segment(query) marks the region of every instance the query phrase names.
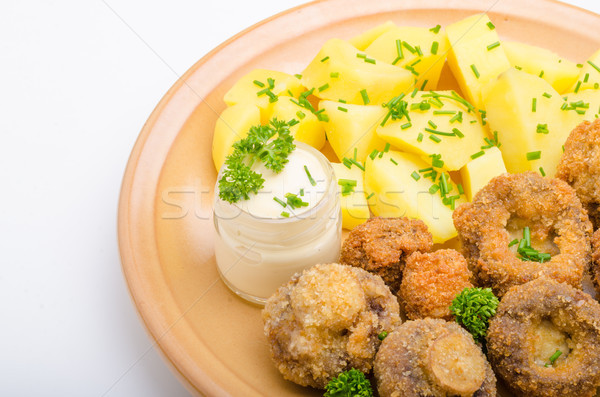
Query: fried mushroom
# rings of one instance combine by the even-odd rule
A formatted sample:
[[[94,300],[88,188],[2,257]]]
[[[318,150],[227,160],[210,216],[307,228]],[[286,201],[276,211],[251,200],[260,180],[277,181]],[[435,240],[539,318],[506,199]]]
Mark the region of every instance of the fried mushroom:
[[[545,278],[540,278],[510,289],[501,300],[496,316],[492,318],[487,336],[488,357],[497,375],[517,394],[531,396],[594,396],[600,383],[600,304],[587,294],[564,283]]]
[[[564,145],[564,152],[559,163],[556,176],[570,184],[576,192],[583,205],[586,209],[595,229],[600,228],[600,119],[597,119],[593,122],[585,121],[580,124],[571,132]]]
[[[470,334],[455,323],[437,319],[428,318],[406,322],[385,338],[376,356],[374,368],[378,391],[381,397],[440,396],[496,396],[496,379],[490,365]]]
[[[401,324],[397,300],[380,277],[358,268],[336,264],[324,264],[315,266],[293,276],[287,284],[279,288],[267,301],[263,311],[264,331],[270,346],[272,358],[284,378],[304,386],[324,388],[331,379],[344,371],[354,368],[366,373],[370,372],[376,352],[381,342],[378,335],[384,331],[389,332]]]
[[[416,319],[428,317],[449,320],[454,320],[449,308],[453,300],[463,289],[473,287],[470,281],[472,275],[465,259],[459,252],[451,249],[443,249],[430,253],[414,253],[407,259],[398,296],[404,309],[406,316],[410,319]]]
[[[463,251],[478,285],[491,288],[499,298],[511,287],[544,276],[581,288],[581,281],[591,259],[590,242],[592,227],[587,215],[573,189],[562,180],[545,178],[534,172],[527,172],[519,174],[504,174],[493,179],[477,193],[472,202],[461,205],[452,215],[463,247]],[[522,235],[525,228],[531,229],[531,247],[552,256],[548,262],[523,261],[516,253],[517,246],[508,246],[512,241]]]
[[[429,252],[433,245],[433,239],[425,224],[420,220],[405,218],[387,218],[375,217],[351,230],[342,247],[340,262],[344,264],[362,268],[382,277],[393,293],[397,293],[400,285],[406,258],[414,252]]]

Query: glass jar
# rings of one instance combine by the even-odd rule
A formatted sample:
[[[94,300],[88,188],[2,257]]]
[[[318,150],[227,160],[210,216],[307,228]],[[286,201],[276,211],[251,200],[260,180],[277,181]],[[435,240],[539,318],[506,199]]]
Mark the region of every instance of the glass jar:
[[[290,217],[274,217],[270,211],[269,216],[263,216],[255,211],[249,211],[237,203],[232,204],[220,199],[218,195],[218,182],[215,191],[215,198],[213,208],[214,223],[216,232],[215,245],[215,253],[218,270],[222,279],[231,290],[244,299],[261,305],[275,292],[277,288],[287,282],[293,274],[319,263],[338,262],[341,244],[341,218],[340,201],[334,172],[328,160],[317,150],[305,144],[296,142],[296,148],[292,154],[314,157],[312,164],[314,174],[323,176],[322,180],[316,179],[319,197],[311,206],[296,214],[291,211]],[[306,177],[307,185],[309,180],[303,168],[301,175],[297,170],[290,169],[294,162],[291,159],[282,172],[290,174],[281,176],[288,179],[288,186]],[[222,169],[217,179],[221,179]],[[315,170],[318,165],[322,170]],[[275,195],[269,191],[270,197]]]

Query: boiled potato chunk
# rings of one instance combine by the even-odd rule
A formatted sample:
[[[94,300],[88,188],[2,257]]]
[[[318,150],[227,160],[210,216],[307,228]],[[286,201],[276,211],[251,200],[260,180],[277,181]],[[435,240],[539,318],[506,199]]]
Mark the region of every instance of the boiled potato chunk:
[[[477,192],[486,185],[493,178],[507,172],[502,156],[501,151],[495,146],[485,150],[485,154],[467,163],[460,171],[463,186],[467,199],[471,201]]]
[[[565,59],[561,59],[557,54],[549,50],[535,46],[517,42],[503,42],[504,50],[511,65],[516,68],[520,68],[526,72],[541,77],[553,86],[553,88],[561,94],[569,90],[576,80],[580,70],[574,63]]]
[[[591,56],[583,65],[581,69],[579,69],[579,75],[576,82],[572,86],[570,92],[579,91],[585,89],[596,89],[600,88],[600,50],[599,50]]]
[[[363,51],[376,39],[384,33],[395,27],[394,22],[388,21],[383,24],[374,27],[364,32],[359,35],[354,37],[349,40],[349,43],[359,50]]]
[[[319,150],[325,145],[325,131],[318,119],[312,112],[296,104],[293,98],[281,95],[279,100],[271,104],[261,112],[261,124],[267,124],[273,118],[280,120],[289,121],[295,118],[299,123],[291,127],[290,131],[296,140],[303,142]]]
[[[536,76],[511,68],[502,74],[485,89],[484,98],[490,130],[498,132],[501,150],[507,170],[513,174],[530,170],[537,171],[542,167],[548,177],[554,177],[562,152],[562,147],[571,130],[577,124],[576,117],[576,112],[560,110],[564,100],[546,81]]]
[[[437,97],[443,106],[431,106],[431,92],[418,92],[413,99],[409,96],[405,97],[409,109],[414,104],[425,103],[424,110],[409,110],[410,122],[405,117],[397,120],[387,120],[384,126],[378,125],[376,131],[378,136],[403,151],[418,154],[424,157],[434,154],[441,154],[446,170],[458,170],[471,160],[470,156],[481,151],[481,146],[487,145],[484,139],[488,136],[486,131],[472,109],[469,113],[466,106],[457,101],[446,97],[453,94],[449,91],[437,91]],[[454,134],[454,136],[437,135],[430,131],[438,131],[443,134]],[[460,112],[462,114],[460,123],[455,116]],[[459,137],[453,130],[458,129]]]
[[[400,93],[411,89],[414,80],[410,72],[386,63],[369,58],[347,42],[339,39],[331,39],[325,43],[317,55],[302,73],[302,84],[310,89],[314,88],[313,94],[321,99],[336,100],[342,99],[351,104],[381,104]]]
[[[377,38],[365,49],[365,53],[377,59],[409,70],[417,80],[415,86],[427,90],[436,89],[437,85],[445,60],[449,45],[446,33],[442,30],[436,33],[430,29],[418,27],[394,27]],[[397,40],[400,40],[400,53],[397,46]],[[402,59],[398,59],[401,53]]]
[[[270,87],[268,78],[274,81],[273,88],[269,90],[276,96],[280,94],[289,95],[295,97],[299,96],[305,89],[298,78],[282,72],[262,69],[255,69],[238,80],[228,92],[224,95],[224,100],[228,106],[243,102],[255,102],[259,107],[264,108],[271,103],[270,98],[266,93],[259,96],[258,93]]]
[[[331,163],[337,180],[343,179],[356,181],[356,185],[351,193],[344,195],[342,193],[342,186],[338,185],[338,191],[340,195],[340,199],[342,214],[342,227],[349,230],[356,226],[365,222],[370,216],[369,208],[363,186],[364,172],[354,165],[350,169],[340,163]]]
[[[410,175],[415,171],[432,166],[414,154],[390,151],[381,157],[367,158],[365,174],[365,189],[367,196],[374,192],[374,196],[369,202],[372,211],[375,215],[385,217],[405,217],[421,219],[427,225],[435,243],[442,243],[449,240],[457,235],[452,218],[452,210],[443,204],[439,193],[430,194],[429,190],[432,184],[431,180],[423,177],[416,180]],[[456,207],[465,200],[456,201]]]
[[[216,123],[213,139],[212,152],[213,161],[217,172],[224,163],[226,156],[233,152],[233,143],[246,137],[251,127],[261,123],[260,110],[255,103],[243,102],[227,108],[222,112]]]
[[[319,109],[325,109],[325,113],[329,118],[329,122],[321,122],[325,129],[328,140],[337,157],[341,160],[345,157],[354,157],[354,150],[356,147],[356,160],[362,162],[375,149],[382,151],[385,147],[385,142],[376,135],[375,130],[376,126],[380,123],[386,113],[386,109],[380,106],[366,105],[368,106],[359,105],[345,104],[337,102],[324,100],[320,102]]]
[[[448,63],[460,87],[462,92],[473,105],[480,109],[484,108],[481,93],[482,87],[501,73],[511,67],[502,45],[498,46],[488,51],[488,47],[499,41],[498,35],[487,15],[476,14],[446,27],[446,32],[452,48],[448,55]]]

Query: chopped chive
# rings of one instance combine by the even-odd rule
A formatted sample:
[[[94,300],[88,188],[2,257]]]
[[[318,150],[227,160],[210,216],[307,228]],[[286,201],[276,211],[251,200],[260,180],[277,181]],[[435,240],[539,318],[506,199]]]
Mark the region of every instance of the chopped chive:
[[[415,171],[413,171],[411,175],[412,178],[416,181],[417,181],[421,178],[419,174]]]
[[[378,152],[377,148],[376,150],[375,148],[369,155],[369,156],[372,160],[377,156]]]
[[[546,175],[545,171],[544,171],[543,167],[539,167],[540,174],[545,177]]]
[[[392,63],[392,65],[397,65],[395,64],[403,58],[397,57],[396,57]]]
[[[354,159],[350,159],[350,162],[355,165],[360,169],[363,171],[365,171],[365,169],[363,165],[358,162],[358,161]]]
[[[500,46],[500,42],[499,41],[495,41],[497,42],[491,44],[487,46],[487,50],[489,51]]]
[[[471,159],[475,159],[484,155],[486,153],[483,150],[481,151],[471,155]]]
[[[273,89],[275,86],[275,81],[274,79],[269,77],[268,79],[267,77],[267,82],[270,89]]]
[[[311,175],[306,165],[304,165],[304,169],[307,176],[312,186],[316,186],[316,182]]]
[[[322,59],[321,58],[321,62],[324,62],[328,60],[329,59],[331,58],[328,56],[327,56],[325,57]]]
[[[481,76],[480,75],[475,65],[476,64],[473,64],[470,66],[473,72],[477,79]]]
[[[304,113],[301,111],[297,111],[296,114],[298,117],[298,118],[302,120],[303,119],[306,117],[305,113]]]
[[[425,127],[427,128],[424,128],[425,131],[435,135],[448,136],[455,136],[455,134],[453,133],[440,131],[432,129]]]
[[[437,127],[437,125],[431,120],[429,120],[428,123],[433,129],[436,129]]]
[[[435,194],[439,189],[439,186],[436,184],[432,185],[429,189],[429,193],[431,194]]]
[[[548,126],[547,124],[538,124],[536,128],[536,133],[547,134],[549,133]]]
[[[579,63],[577,64],[576,65],[577,68],[582,68],[583,66],[584,65]]]
[[[457,187],[459,194],[463,195],[464,193],[464,189],[462,185],[463,184],[457,184]]]
[[[398,165],[398,163],[392,158],[390,158],[390,160],[394,165]]]
[[[400,39],[397,39],[396,41],[397,59],[399,60],[404,58],[402,47],[402,43]]]
[[[299,196],[304,196],[305,190],[304,192],[304,188],[301,188],[299,194],[301,195]]]
[[[519,65],[515,65],[514,68],[517,70],[522,70],[522,67],[518,66]]]
[[[354,150],[353,155],[354,160],[357,160],[357,149],[355,146]]]
[[[323,85],[318,88],[318,91],[321,92],[329,88],[329,84],[327,83]]]
[[[367,93],[366,89],[364,89],[360,91],[361,96],[364,104],[366,105],[370,103],[370,100]]]
[[[587,63],[591,65],[594,69],[600,73],[600,67],[594,63],[590,60],[588,60]]]
[[[526,157],[528,161],[536,160],[541,158],[541,151],[536,151],[532,152],[528,152],[526,155]]]
[[[373,197],[375,193],[373,192],[366,197],[367,199],[367,200]]]
[[[331,78],[338,78],[339,76],[339,72],[331,72],[330,75]]]
[[[340,106],[338,106],[338,110],[345,112],[348,112],[348,109]]]
[[[366,54],[358,53],[356,55],[357,58],[365,59],[367,56]]]
[[[342,196],[346,196],[353,192],[357,184],[357,180],[345,179],[339,179],[338,181],[338,185],[342,187]]]
[[[537,104],[537,98],[533,98],[532,101],[532,112],[536,112]]]
[[[547,98],[551,98],[552,96],[552,95],[546,92],[544,92],[543,96]]]
[[[283,217],[288,218],[289,218],[290,214],[288,212],[284,211],[282,211],[280,215]]]
[[[417,141],[420,142],[422,142],[423,138],[423,134],[421,133],[420,132],[417,138]]]
[[[458,121],[460,123],[462,123],[462,117],[463,113],[460,111],[448,121],[451,123],[455,123],[453,122]]]
[[[421,46],[417,46],[416,45],[415,50],[420,57],[423,56],[423,53],[420,47]]]
[[[589,78],[589,73],[586,73],[584,77],[584,78],[583,82],[586,83],[588,82]]]
[[[435,34],[438,34],[441,28],[441,24],[440,26],[439,24],[434,27],[429,29],[429,30]]]
[[[578,92],[580,88],[582,83],[580,82],[582,81],[578,81],[574,90],[574,93],[578,93]]]
[[[275,201],[283,207],[285,208],[287,205],[286,203],[277,197],[273,197],[274,202]]]
[[[441,168],[444,166],[444,162],[445,161],[441,160],[441,155],[437,154],[431,154],[433,155],[428,156],[432,158],[432,166],[437,168]]]
[[[390,143],[386,143],[383,151],[384,153],[388,152],[391,146]]]
[[[364,62],[374,64],[376,64],[376,60],[371,58],[364,58]]]
[[[348,102],[346,100],[342,99],[338,99],[338,102],[346,104]]]
[[[418,92],[418,88],[414,88],[414,89],[411,94],[411,98],[414,98]]]
[[[517,239],[515,239],[511,241],[508,245],[508,247],[510,247],[519,243],[519,240]]]
[[[433,170],[433,167],[427,167],[429,168],[420,169],[417,171],[421,173],[431,171]]]
[[[424,80],[420,88],[421,91],[423,91],[428,82],[427,78],[426,80]]]
[[[433,41],[432,44],[430,51],[431,54],[436,55],[439,47],[439,43],[437,41]]]
[[[452,130],[455,135],[460,138],[463,138],[464,136],[464,134],[457,128],[453,128]]]
[[[254,80],[253,83],[259,87],[261,87],[261,88],[265,86],[265,84],[257,80]]]
[[[441,142],[441,139],[438,137],[434,135],[429,135],[429,139],[430,139],[435,142],[437,143]]]
[[[403,41],[402,44],[407,50],[414,54],[416,51],[414,47],[413,47],[405,41]]]
[[[490,30],[494,30],[495,28],[495,26],[491,21],[486,24]]]
[[[457,112],[455,111],[446,111],[434,110],[433,113],[435,115],[453,115]]]
[[[300,74],[296,74],[294,75],[297,79],[301,79],[302,77],[302,75]]]
[[[541,70],[539,76],[541,78],[542,78],[544,74],[544,70]]]
[[[291,92],[292,91],[288,89],[287,92],[291,98],[292,97],[295,95]]]

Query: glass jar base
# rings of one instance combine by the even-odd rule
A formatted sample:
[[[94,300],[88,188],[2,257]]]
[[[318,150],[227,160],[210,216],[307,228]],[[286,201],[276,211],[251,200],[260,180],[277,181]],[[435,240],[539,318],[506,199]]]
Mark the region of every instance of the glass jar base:
[[[222,273],[220,268],[217,265],[217,268],[220,278],[229,289],[241,298],[251,303],[264,307],[267,300],[266,298],[258,297],[244,292],[232,285]]]

